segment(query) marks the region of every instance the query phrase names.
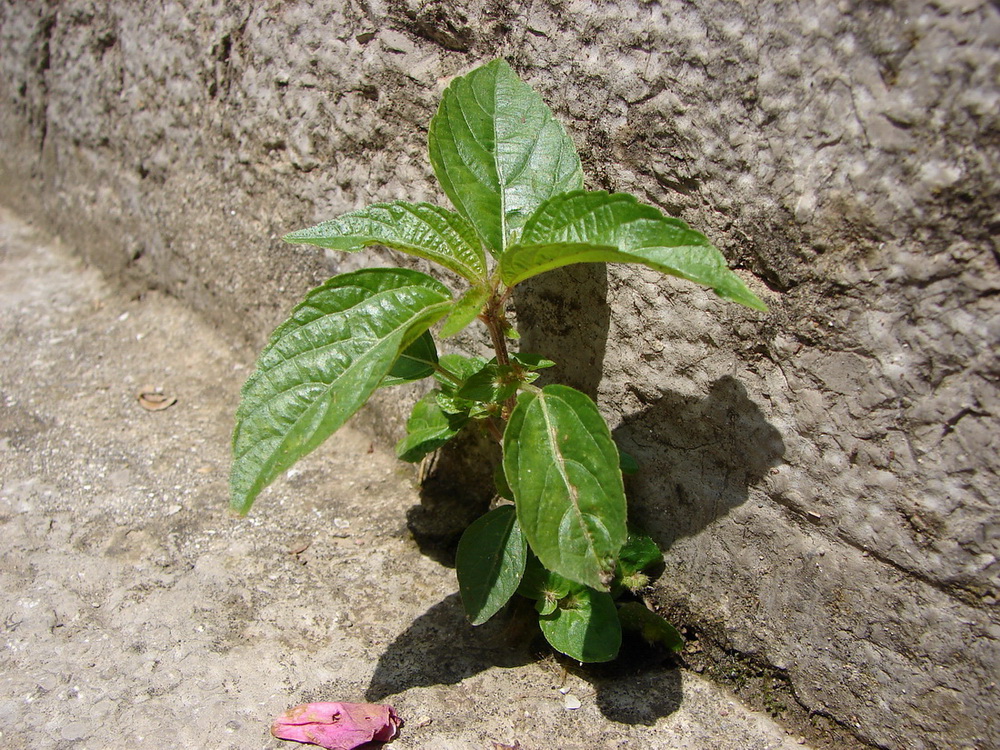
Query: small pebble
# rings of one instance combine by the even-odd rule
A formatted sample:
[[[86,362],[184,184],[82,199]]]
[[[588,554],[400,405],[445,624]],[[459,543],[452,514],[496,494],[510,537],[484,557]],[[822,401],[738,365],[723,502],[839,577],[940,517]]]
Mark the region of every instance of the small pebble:
[[[580,699],[573,695],[565,695],[564,706],[566,710],[574,710],[579,709],[582,705]]]

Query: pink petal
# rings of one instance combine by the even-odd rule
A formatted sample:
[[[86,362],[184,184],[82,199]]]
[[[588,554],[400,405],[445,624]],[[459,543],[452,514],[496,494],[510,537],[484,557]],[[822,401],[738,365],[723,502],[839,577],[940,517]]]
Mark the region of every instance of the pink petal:
[[[312,744],[331,750],[353,750],[372,741],[386,742],[394,739],[402,722],[390,706],[377,704],[318,702],[300,705],[288,710],[274,721],[271,731],[274,736],[280,739]]]

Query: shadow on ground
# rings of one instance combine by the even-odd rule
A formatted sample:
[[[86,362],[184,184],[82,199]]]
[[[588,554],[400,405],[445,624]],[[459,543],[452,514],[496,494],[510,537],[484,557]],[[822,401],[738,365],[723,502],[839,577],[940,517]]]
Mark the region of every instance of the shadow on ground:
[[[510,611],[475,629],[466,619],[458,594],[451,594],[419,617],[387,649],[380,658],[366,694],[366,700],[376,702],[413,688],[455,684],[493,667],[508,668],[523,666],[542,657],[529,644],[541,646],[533,636],[539,635],[531,603],[515,602]],[[682,697],[680,672],[672,665],[671,657],[637,642],[627,641],[617,659],[612,663],[581,666],[567,659],[563,661],[564,668],[590,682],[595,689],[597,705],[606,718],[619,723],[650,725],[679,709]]]

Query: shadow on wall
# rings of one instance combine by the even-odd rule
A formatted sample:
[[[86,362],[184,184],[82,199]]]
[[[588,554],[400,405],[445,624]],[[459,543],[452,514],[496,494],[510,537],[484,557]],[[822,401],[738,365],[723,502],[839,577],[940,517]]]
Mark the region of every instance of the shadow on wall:
[[[628,479],[628,485],[631,513],[664,549],[678,538],[694,534],[748,499],[748,489],[781,461],[785,448],[779,432],[766,421],[761,411],[748,397],[745,388],[731,375],[717,379],[703,399],[668,393],[625,420],[613,433],[618,445],[638,460],[641,473]],[[578,264],[548,272],[515,287],[515,303],[521,335],[520,350],[542,354],[557,362],[557,367],[543,371],[539,384],[557,382],[575,387],[595,399],[602,375],[612,312],[607,302],[608,278],[605,264]]]
[[[636,414],[626,417],[613,435],[620,448],[634,456],[640,464],[640,473],[628,478],[628,495],[644,499],[630,508],[639,523],[666,550],[679,538],[693,535],[747,500],[749,488],[781,461],[785,447],[779,432],[767,422],[757,405],[748,398],[745,388],[732,376],[724,376],[714,382],[704,399],[668,393]]]
[[[518,328],[521,334],[520,351],[540,354],[555,361],[556,367],[543,371],[538,384],[559,383],[573,387],[596,399],[597,391],[602,375],[610,324],[611,311],[607,301],[608,280],[606,266],[597,262],[561,268],[542,274],[515,287],[514,294]]]
[[[475,628],[466,619],[458,594],[453,593],[421,615],[388,647],[380,658],[364,699],[378,702],[412,688],[439,685],[453,685],[492,667],[511,668],[538,661],[526,644],[539,634],[534,608],[524,600],[521,608]],[[607,719],[620,723],[653,725],[659,718],[670,715],[680,706],[682,697],[680,671],[662,662],[669,656],[627,640],[618,659],[611,663],[590,665],[584,668],[567,667],[592,683],[595,689],[597,705]]]

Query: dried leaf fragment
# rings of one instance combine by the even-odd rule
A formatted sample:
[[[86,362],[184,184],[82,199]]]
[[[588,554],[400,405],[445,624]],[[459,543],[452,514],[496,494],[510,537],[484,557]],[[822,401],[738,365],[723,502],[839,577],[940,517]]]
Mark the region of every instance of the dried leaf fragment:
[[[387,742],[395,738],[402,722],[390,706],[379,704],[317,702],[294,707],[275,719],[271,731],[276,738],[314,745],[331,750],[352,750],[373,741]]]
[[[146,386],[141,389],[137,395],[137,399],[142,407],[149,411],[159,411],[168,408],[177,402],[177,398],[165,395],[162,388],[153,386]]]
[[[294,555],[298,555],[306,551],[312,544],[312,540],[304,540],[296,544],[288,550],[289,554]]]

